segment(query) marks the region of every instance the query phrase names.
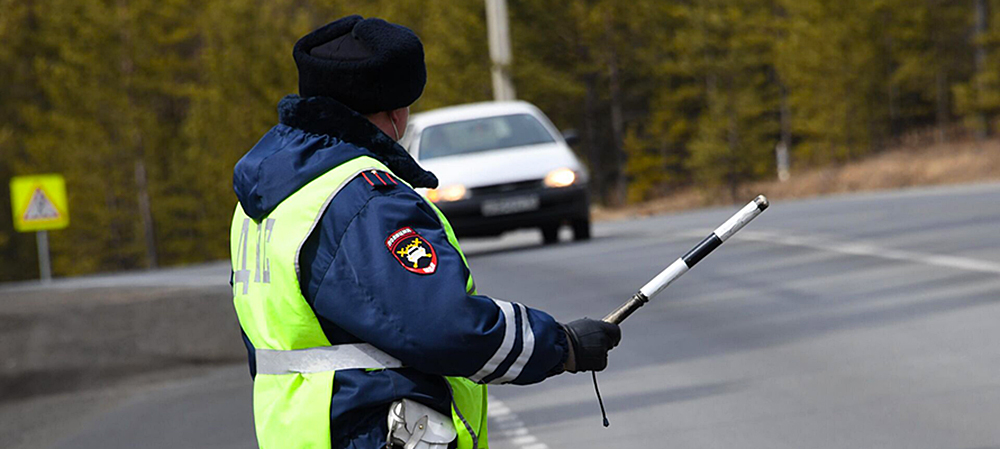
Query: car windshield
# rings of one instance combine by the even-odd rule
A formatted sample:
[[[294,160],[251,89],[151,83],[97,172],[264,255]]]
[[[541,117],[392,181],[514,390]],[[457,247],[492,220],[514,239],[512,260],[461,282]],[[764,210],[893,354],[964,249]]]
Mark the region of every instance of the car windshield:
[[[428,127],[422,132],[419,149],[420,160],[485,151],[554,142],[553,138],[537,119],[528,114],[515,114],[454,122]]]

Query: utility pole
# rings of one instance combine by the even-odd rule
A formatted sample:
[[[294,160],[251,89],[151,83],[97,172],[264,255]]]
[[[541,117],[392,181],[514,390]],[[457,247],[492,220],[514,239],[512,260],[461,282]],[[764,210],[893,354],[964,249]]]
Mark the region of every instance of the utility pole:
[[[148,183],[145,161],[144,139],[135,119],[135,103],[132,87],[134,83],[135,64],[132,58],[133,44],[132,37],[133,23],[133,17],[127,0],[118,0],[118,7],[119,19],[127,25],[120,28],[120,38],[124,48],[123,57],[119,64],[121,74],[127,83],[127,87],[124,93],[128,102],[129,109],[126,113],[127,133],[126,139],[135,156],[134,172],[138,211],[142,221],[146,251],[146,265],[148,269],[156,269],[158,265],[153,217],[151,212]]]
[[[775,149],[776,157],[776,165],[778,173],[778,179],[782,182],[786,181],[790,178],[789,165],[790,167],[789,154],[792,139],[791,128],[791,119],[789,102],[787,89],[783,83],[779,83],[781,93],[779,118],[780,124],[780,139]]]
[[[784,141],[779,141],[775,149],[777,173],[779,181],[784,182],[790,178],[789,161],[789,156],[788,147]]]
[[[491,60],[491,71],[494,97],[495,101],[511,101],[516,99],[516,95],[510,75],[510,68],[512,57],[507,6],[506,0],[485,0],[489,47]]]
[[[620,73],[615,45],[615,32],[611,16],[605,14],[604,19],[606,50],[606,58],[609,90],[611,127],[613,143],[612,147],[613,155],[613,186],[609,196],[611,205],[620,206],[624,204],[627,198],[627,183],[625,172],[626,159],[624,149],[624,142],[625,126],[623,112],[623,104]]]
[[[985,44],[983,41],[988,27],[988,9],[987,0],[975,0],[974,32],[975,42],[974,64],[975,70],[975,83],[977,102],[985,93],[984,83],[982,79],[985,68],[985,62],[987,54]],[[984,140],[988,134],[989,126],[986,115],[982,110],[977,112],[977,122],[976,137],[978,142]]]

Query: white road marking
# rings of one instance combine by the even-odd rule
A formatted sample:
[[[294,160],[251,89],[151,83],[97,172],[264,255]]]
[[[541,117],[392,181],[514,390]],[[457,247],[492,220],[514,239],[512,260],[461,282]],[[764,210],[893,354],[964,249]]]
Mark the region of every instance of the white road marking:
[[[504,406],[500,405],[495,408],[490,407],[488,413],[488,417],[503,416],[509,415],[512,413],[510,409]],[[498,401],[498,403],[503,404]]]
[[[490,412],[490,418],[491,422],[504,422],[517,419],[516,415],[509,414],[509,411],[508,414],[500,415],[496,415]]]
[[[528,444],[537,443],[537,438],[532,435],[527,435],[525,436],[519,437],[511,439],[511,443],[521,446]]]
[[[735,239],[809,248],[838,253],[917,263],[933,266],[989,273],[1000,274],[1000,263],[963,257],[932,254],[885,248],[862,242],[842,242],[815,236],[799,236],[783,233],[749,231],[734,235]],[[704,235],[700,232],[693,232],[684,234],[697,235]]]
[[[522,449],[548,449],[547,445],[543,443],[537,443],[539,444],[535,444],[524,446],[523,445]]]
[[[490,435],[497,435],[506,440],[512,445],[521,449],[549,449],[547,445],[538,441],[537,437],[531,435],[524,422],[520,420],[514,412],[501,401],[493,396],[489,396],[489,402],[488,417],[490,420]]]
[[[506,429],[500,430],[500,433],[507,437],[507,438],[529,436],[527,427],[516,427],[518,428]]]

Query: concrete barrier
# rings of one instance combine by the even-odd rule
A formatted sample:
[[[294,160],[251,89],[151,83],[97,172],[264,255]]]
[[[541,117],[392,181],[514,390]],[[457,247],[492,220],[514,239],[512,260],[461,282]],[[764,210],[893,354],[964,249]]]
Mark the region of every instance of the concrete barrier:
[[[179,287],[60,289],[40,289],[9,291],[0,290],[0,402],[44,394],[102,387],[136,374],[188,365],[243,363],[246,357],[228,286],[214,287],[191,288]]]

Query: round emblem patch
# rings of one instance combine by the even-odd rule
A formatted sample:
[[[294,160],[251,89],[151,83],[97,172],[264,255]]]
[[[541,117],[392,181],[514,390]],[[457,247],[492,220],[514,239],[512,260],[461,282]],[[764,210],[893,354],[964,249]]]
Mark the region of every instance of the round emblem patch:
[[[404,227],[392,233],[385,241],[386,246],[400,264],[409,271],[418,274],[425,275],[434,274],[438,263],[436,252],[430,242],[408,227]]]

